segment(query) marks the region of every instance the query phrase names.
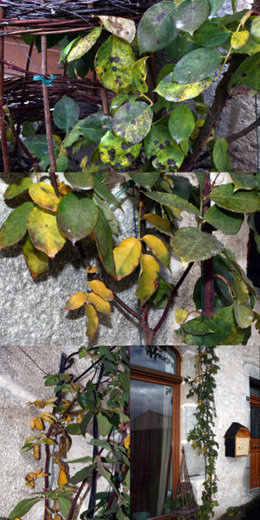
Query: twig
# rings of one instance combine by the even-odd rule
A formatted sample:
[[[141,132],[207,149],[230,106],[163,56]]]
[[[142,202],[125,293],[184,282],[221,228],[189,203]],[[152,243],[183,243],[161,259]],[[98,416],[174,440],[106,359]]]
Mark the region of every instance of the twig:
[[[154,327],[153,331],[154,337],[158,331],[165,320],[166,318],[174,298],[178,290],[187,276],[193,265],[193,262],[190,262],[183,274],[171,292],[167,303],[163,313],[160,319],[155,327]]]
[[[104,114],[108,116],[110,114],[109,109],[107,94],[106,89],[103,87],[101,87],[100,92],[102,104]]]
[[[137,312],[132,309],[126,304],[114,293],[113,292],[114,298],[114,300],[125,310],[131,315],[137,319],[139,318],[139,316]]]
[[[51,119],[49,98],[48,89],[47,85],[42,81],[43,98],[44,108],[45,121],[46,133],[49,155],[50,159],[50,172],[51,182],[54,189],[57,197],[60,197],[57,182],[56,173],[57,169],[53,143]],[[42,64],[41,62],[42,74],[45,76],[47,73],[47,40],[46,36],[41,36]],[[41,0],[41,5],[44,5],[44,0]]]
[[[226,137],[226,139],[229,143],[238,139],[246,135],[257,128],[259,125],[260,127],[260,117],[257,119],[252,123],[240,131],[236,133],[229,135],[231,136]]]
[[[6,132],[5,126],[4,115],[4,109],[3,111],[4,103],[4,65],[1,60],[0,64],[0,131],[2,148],[3,162],[5,174],[6,173],[10,172],[10,168],[8,152]],[[3,37],[0,37],[0,60],[4,59],[4,41]],[[0,16],[2,17],[4,9],[0,8]],[[0,32],[3,33],[3,30]]]

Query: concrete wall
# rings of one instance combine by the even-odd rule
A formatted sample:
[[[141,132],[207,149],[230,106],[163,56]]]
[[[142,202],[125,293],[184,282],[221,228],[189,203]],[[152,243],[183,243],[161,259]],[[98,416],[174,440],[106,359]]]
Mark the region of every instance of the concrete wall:
[[[224,435],[232,422],[239,422],[250,429],[250,402],[246,399],[250,396],[249,377],[259,379],[259,346],[246,347],[240,346],[228,346],[226,347],[217,347],[216,353],[219,358],[220,369],[216,377],[217,387],[215,393],[215,404],[216,408],[215,429],[216,440],[219,444],[218,456],[216,467],[218,482],[218,491],[216,497],[220,505],[215,510],[214,520],[219,519],[229,506],[238,506],[249,501],[260,490],[250,491],[249,486],[250,457],[235,458],[225,457]],[[194,490],[197,494],[198,500],[201,495],[203,480],[203,459],[191,447],[187,442],[187,435],[194,425],[194,414],[196,406],[195,401],[186,398],[189,387],[186,383],[182,383],[181,426],[182,430],[181,435],[182,443],[185,448],[187,464]],[[198,349],[194,347],[190,348],[180,347],[183,356],[182,377],[194,375],[194,355]]]

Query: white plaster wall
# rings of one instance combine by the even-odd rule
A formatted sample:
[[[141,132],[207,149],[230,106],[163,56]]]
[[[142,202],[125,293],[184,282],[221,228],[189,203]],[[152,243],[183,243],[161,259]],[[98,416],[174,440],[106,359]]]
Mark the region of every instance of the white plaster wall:
[[[256,491],[249,491],[249,481],[250,457],[233,458],[225,457],[224,435],[232,422],[239,422],[250,429],[250,405],[247,398],[250,394],[249,383],[249,377],[260,378],[260,353],[259,346],[246,346],[233,346],[217,347],[216,351],[219,361],[220,369],[216,377],[215,403],[216,407],[215,430],[216,440],[219,444],[218,457],[216,465],[216,469],[218,480],[218,491],[216,498],[220,504],[215,510],[214,520],[218,520],[228,507],[241,505],[252,499]],[[187,466],[198,501],[201,494],[204,477],[203,472],[203,459],[191,447],[187,441],[187,435],[194,425],[195,400],[186,398],[189,387],[185,382],[182,386],[181,411],[181,439],[185,449]],[[194,356],[197,351],[196,347],[179,347],[183,357],[182,370],[182,377],[194,376]]]

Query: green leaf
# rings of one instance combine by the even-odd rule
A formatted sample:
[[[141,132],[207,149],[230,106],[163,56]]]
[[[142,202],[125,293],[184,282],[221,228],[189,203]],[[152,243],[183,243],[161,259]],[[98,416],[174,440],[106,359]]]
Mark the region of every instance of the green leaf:
[[[255,17],[252,22],[250,31],[252,36],[257,43],[260,43],[260,17],[259,15]]]
[[[178,83],[184,84],[193,83],[200,81],[212,75],[216,72],[220,65],[223,59],[221,54],[214,49],[205,48],[201,47],[203,48],[196,49],[187,54],[177,62],[173,72],[173,79]]]
[[[213,226],[217,229],[228,235],[232,235],[238,233],[243,223],[244,219],[244,215],[241,213],[233,213],[227,210],[219,208],[215,205],[214,205],[209,208],[204,216],[204,220]]]
[[[97,112],[97,113],[89,115],[89,116],[82,120],[80,120],[77,126],[80,128],[82,135],[90,141],[90,143],[97,145],[103,136],[111,127],[112,118],[101,113]]]
[[[169,128],[171,136],[178,144],[185,139],[189,138],[193,131],[195,127],[195,120],[192,112],[188,106],[184,104],[180,104],[171,112],[169,120]]]
[[[232,330],[232,325],[230,318],[232,315],[232,305],[230,308],[226,307],[222,309],[212,318],[205,316],[198,317],[183,324],[182,328],[184,332],[184,342],[189,345],[208,346],[216,346],[221,344],[228,337]],[[206,333],[207,327],[213,332]],[[204,329],[205,333],[202,333]]]
[[[15,244],[21,240],[24,236],[26,232],[26,227],[27,219],[34,207],[34,204],[31,202],[26,202],[21,205],[12,211],[11,213],[3,224],[0,230],[0,249],[11,246]]]
[[[66,237],[70,239],[73,245],[79,240],[89,235],[93,230],[97,222],[98,216],[98,210],[92,199],[79,196],[74,193],[67,193],[61,200],[58,206],[57,213],[57,222],[60,229]]]
[[[217,22],[212,21],[208,21],[201,25],[200,27],[193,35],[192,40],[197,44],[202,47],[217,47],[223,44],[229,39],[231,32],[218,25]]]
[[[82,190],[89,190],[93,188],[94,186],[94,178],[92,173],[86,169],[79,172],[65,172],[64,175],[69,184],[74,188]]]
[[[207,20],[209,13],[209,6],[207,0],[196,0],[194,1],[186,0],[179,5],[176,9],[175,14],[175,22],[177,29],[187,32],[192,35],[195,30],[204,22]]]
[[[108,202],[109,204],[113,204],[116,207],[120,209],[121,205],[119,201],[109,190],[106,185],[102,182],[95,176],[94,177],[94,190],[97,195],[101,198]]]
[[[67,133],[70,129],[74,127],[78,120],[80,111],[78,104],[71,98],[67,96],[63,96],[55,105],[53,113],[54,121],[57,127]]]
[[[224,4],[224,0],[208,0],[208,2],[210,9],[209,18],[212,18],[217,13],[220,8]]]
[[[226,247],[223,251],[224,256],[227,258],[232,272],[236,276],[243,280],[249,290],[249,291],[252,295],[256,296],[256,292],[253,284],[249,278],[246,275],[243,270],[240,266],[236,261],[236,258],[232,251],[231,251],[227,248]]]
[[[23,500],[19,502],[11,512],[9,515],[8,520],[15,520],[15,519],[23,516],[30,510],[32,506],[41,500],[41,497],[36,497],[32,498],[24,499]]]
[[[235,87],[242,85],[254,90],[259,91],[260,89],[260,52],[259,52],[245,59],[237,69],[231,78],[228,84],[228,92],[231,96]]]
[[[108,419],[107,416],[101,413],[99,413],[97,417],[98,422],[98,426],[99,432],[103,437],[106,437],[110,431],[112,427],[112,425]]]
[[[160,125],[156,125],[151,128],[149,134],[145,138],[144,142],[145,152],[148,158],[154,156],[163,149],[170,146],[172,142],[171,136],[169,130],[166,126]]]
[[[101,140],[99,147],[100,155],[101,159],[104,164],[110,164],[116,168],[121,169],[127,167],[137,158],[140,153],[142,145],[141,143],[134,145],[132,145],[124,140],[116,136],[110,131],[108,131]]]
[[[124,139],[132,144],[136,144],[142,141],[149,131],[150,130],[153,118],[153,112],[150,106],[143,102],[135,102],[131,103],[127,103],[120,107],[117,111],[114,117],[112,125],[112,129],[114,134]]]
[[[48,167],[50,163],[48,146],[47,143],[47,139],[46,134],[42,135],[43,134],[37,134],[39,135],[34,135],[27,138],[26,137],[25,143],[28,149],[34,157],[35,157],[45,162],[45,166]],[[56,158],[58,154],[58,148],[57,144],[53,138],[54,153],[55,153]]]
[[[173,2],[163,1],[154,5],[147,10],[142,17],[139,23],[137,31],[138,42],[140,53],[148,52],[152,52],[164,49],[176,36],[176,31],[174,21],[174,17],[175,7]]]
[[[103,24],[106,30],[130,43],[132,43],[136,33],[135,23],[133,20],[120,17],[112,16],[99,16],[99,17]]]
[[[226,139],[219,137],[218,137],[214,145],[213,152],[213,157],[214,163],[218,171],[221,172],[226,171],[227,160],[228,156],[227,157],[228,144]]]
[[[35,277],[44,272],[48,269],[49,263],[49,259],[47,255],[41,251],[37,250],[33,245],[31,241],[29,236],[27,235],[26,239],[23,245],[23,252],[26,262],[31,273],[33,277]]]
[[[29,122],[24,122],[22,125],[22,132],[24,137],[28,137],[34,135],[35,135],[35,129],[33,123]]]
[[[117,220],[111,208],[99,197],[95,195],[94,195],[93,199],[98,207],[102,210],[104,217],[108,224],[113,235],[114,235],[118,236],[119,232],[119,228]]]
[[[115,267],[113,253],[113,249],[112,232],[108,222],[103,213],[103,212],[100,208],[98,211],[98,220],[93,232],[95,237],[97,247],[99,255],[103,265],[106,270],[111,276],[115,276]]]
[[[249,173],[237,172],[230,172],[230,175],[234,184],[234,193],[239,190],[254,190],[259,189],[259,182],[256,176],[253,175]]]
[[[224,185],[216,187],[212,190],[210,194],[210,198],[219,206],[230,211],[238,213],[252,213],[260,209],[260,196],[254,191],[242,191],[234,192],[233,184],[229,183]]]
[[[87,479],[92,473],[96,466],[96,464],[92,464],[92,465],[86,467],[78,471],[70,480],[70,484],[75,485]]]
[[[154,172],[129,172],[129,176],[135,181],[135,183],[147,188],[151,188],[155,183],[158,179],[160,174],[156,171],[152,171]]]
[[[167,172],[176,171],[181,165],[184,159],[184,155],[180,147],[173,141],[170,147],[165,148],[158,152],[157,156],[152,163],[155,168],[161,171]]]
[[[97,26],[99,27],[94,27],[88,34],[79,40],[77,40],[75,44],[72,47],[70,51],[67,56],[67,60],[66,60],[68,63],[72,61],[77,60],[83,56],[91,49],[98,39],[102,31],[102,26]]]
[[[200,217],[200,213],[198,209],[192,204],[178,196],[178,195],[161,192],[147,192],[146,195],[147,196],[158,203],[170,208],[171,209],[179,208],[180,209],[196,215]]]
[[[118,94],[114,97],[113,98],[110,103],[110,111],[113,116],[115,116],[114,115],[120,106],[126,102],[134,102],[138,98],[138,94],[129,94],[128,92],[122,91],[122,92]]]
[[[112,34],[99,48],[95,58],[95,68],[102,84],[107,88],[117,93],[122,90],[130,86],[132,82],[132,76],[135,63],[135,59],[133,51],[130,44]]]
[[[198,336],[202,336],[206,334],[211,334],[215,331],[214,330],[211,325],[212,319],[204,316],[202,319],[202,317],[198,317],[190,320],[184,323],[183,323],[182,327],[183,329],[186,333]]]
[[[63,235],[60,231],[57,225],[56,216],[52,213],[42,208],[35,207],[30,213],[27,219],[27,229],[29,233],[32,242],[35,248],[47,254],[50,258],[54,258],[58,251],[62,249],[66,241],[65,237]]]
[[[7,200],[10,200],[24,192],[33,184],[33,180],[29,177],[25,177],[16,182],[11,184],[6,190],[4,194],[4,198]]]
[[[67,497],[63,496],[58,496],[57,499],[59,506],[60,511],[64,518],[67,518],[69,514],[71,506],[71,502]]]
[[[224,249],[224,245],[213,236],[198,229],[191,227],[185,227],[178,230],[174,235],[172,241],[172,245],[176,255],[180,258],[183,263],[202,261],[218,254]]]
[[[74,423],[73,424],[69,424],[66,428],[66,433],[68,433],[70,435],[77,435],[81,433],[81,429],[80,424]]]
[[[254,320],[255,316],[254,311],[249,307],[245,304],[238,304],[236,300],[234,300],[234,313],[236,321],[239,327],[243,329],[250,327],[250,326]]]
[[[212,82],[212,78],[207,79],[193,83],[183,84],[176,83],[174,79],[174,71],[165,77],[156,87],[155,91],[167,100],[170,101],[179,102],[196,97],[209,87]]]

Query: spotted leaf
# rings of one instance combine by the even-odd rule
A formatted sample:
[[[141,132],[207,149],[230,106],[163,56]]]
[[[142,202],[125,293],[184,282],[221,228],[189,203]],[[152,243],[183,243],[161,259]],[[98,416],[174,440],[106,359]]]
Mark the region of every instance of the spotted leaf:
[[[143,15],[139,23],[137,32],[139,49],[141,54],[145,52],[152,52],[164,49],[176,36],[176,31],[174,21],[174,17],[175,7],[173,2],[166,1],[162,1],[150,7]]]
[[[223,244],[216,239],[215,237],[196,228],[189,227],[185,227],[178,230],[175,234],[173,238],[172,245],[175,252],[184,264],[191,262],[202,261],[212,257],[220,253],[224,248]]]
[[[120,17],[112,16],[98,16],[104,25],[105,29],[118,37],[123,39],[130,43],[132,42],[135,36],[136,32],[135,22],[133,20]]]
[[[114,135],[110,130],[105,135],[101,140],[99,147],[100,155],[101,159],[104,164],[110,164],[116,168],[121,169],[127,167],[137,158],[140,153],[142,144],[140,143],[133,145],[127,142],[123,139]]]
[[[111,35],[100,47],[95,58],[95,68],[102,84],[107,88],[117,93],[122,90],[130,86],[132,82],[132,76],[135,63],[135,58],[131,46],[123,40],[113,35]]]
[[[85,36],[74,44],[67,56],[67,62],[69,63],[75,60],[77,60],[83,56],[91,49],[98,39],[102,31],[102,27],[98,26],[100,27],[96,27]]]
[[[150,106],[143,102],[138,102],[127,103],[120,107],[117,111],[114,117],[112,125],[112,129],[115,134],[116,135],[124,139],[132,144],[136,144],[141,142],[148,133],[151,127],[152,122],[153,118],[153,112]]]
[[[180,147],[176,143],[172,142],[171,146],[164,149],[158,152],[157,156],[152,163],[155,168],[159,170],[164,172],[169,171],[167,172],[176,171],[180,167],[184,159],[184,155]]]
[[[168,101],[180,102],[188,99],[195,98],[210,86],[212,82],[212,78],[208,78],[194,83],[182,84],[176,83],[172,72],[164,78],[164,79],[160,81],[155,90],[159,94]]]

